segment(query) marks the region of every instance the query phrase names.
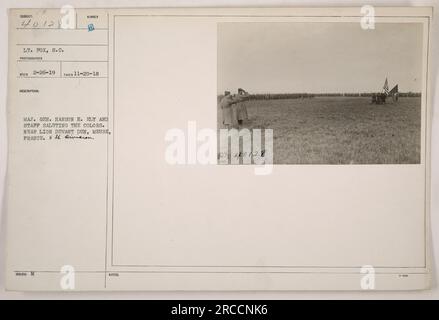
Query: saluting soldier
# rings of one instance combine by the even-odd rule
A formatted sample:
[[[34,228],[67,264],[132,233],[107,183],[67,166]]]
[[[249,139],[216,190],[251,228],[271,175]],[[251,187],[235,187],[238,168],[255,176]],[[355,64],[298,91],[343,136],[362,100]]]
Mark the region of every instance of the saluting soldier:
[[[249,95],[244,89],[240,88],[238,90],[238,94],[233,95],[232,115],[233,119],[233,125],[238,127],[243,124],[243,120],[247,120],[248,118],[248,114],[247,109],[245,105],[245,101],[248,100]]]

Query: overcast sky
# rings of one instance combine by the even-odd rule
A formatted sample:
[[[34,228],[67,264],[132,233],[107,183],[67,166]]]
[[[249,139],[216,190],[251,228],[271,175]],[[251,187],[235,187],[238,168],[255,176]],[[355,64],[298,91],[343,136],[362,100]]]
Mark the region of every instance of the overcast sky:
[[[218,93],[228,90],[235,91],[241,87],[253,93],[336,92],[362,92],[381,91],[385,78],[388,77],[390,88],[399,83],[399,91],[404,92],[411,91],[420,92],[422,85],[421,77],[422,71],[422,24],[408,23],[404,24],[388,23],[376,24],[376,30],[362,30],[359,23],[261,23],[220,23],[218,27]]]

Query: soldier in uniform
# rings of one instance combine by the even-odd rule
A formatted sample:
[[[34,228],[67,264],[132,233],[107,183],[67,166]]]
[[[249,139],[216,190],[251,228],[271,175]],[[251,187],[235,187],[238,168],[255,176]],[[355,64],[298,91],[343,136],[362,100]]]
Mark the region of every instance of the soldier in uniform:
[[[233,98],[230,93],[230,91],[225,91],[224,97],[221,99],[219,105],[222,111],[222,118],[223,116],[222,122],[224,126],[228,129],[234,126],[232,110]]]
[[[244,120],[248,120],[248,115],[247,108],[245,102],[247,100],[248,100],[249,95],[244,89],[240,88],[238,90],[238,94],[233,96],[234,103],[232,107],[232,114],[234,119],[238,125],[238,127],[242,125]]]
[[[248,115],[246,103],[245,101],[247,101],[249,97],[249,94],[243,89],[239,88],[238,91],[239,100],[240,102],[238,104],[237,113],[238,125],[242,125],[244,120],[248,120]]]
[[[386,103],[386,99],[387,97],[386,93],[381,93],[380,96],[381,100],[381,104],[385,104]]]

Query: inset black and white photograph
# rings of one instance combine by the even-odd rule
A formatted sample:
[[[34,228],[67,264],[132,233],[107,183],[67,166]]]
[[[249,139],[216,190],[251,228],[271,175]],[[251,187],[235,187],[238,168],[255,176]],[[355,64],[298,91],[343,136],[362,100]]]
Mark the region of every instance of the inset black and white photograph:
[[[423,34],[422,23],[376,23],[374,29],[363,29],[360,23],[348,22],[329,23],[303,22],[227,22],[218,24],[218,98],[217,123],[218,129],[226,129],[236,132],[245,129],[250,131],[271,129],[273,134],[273,164],[416,164],[421,162],[421,101],[423,65]]]

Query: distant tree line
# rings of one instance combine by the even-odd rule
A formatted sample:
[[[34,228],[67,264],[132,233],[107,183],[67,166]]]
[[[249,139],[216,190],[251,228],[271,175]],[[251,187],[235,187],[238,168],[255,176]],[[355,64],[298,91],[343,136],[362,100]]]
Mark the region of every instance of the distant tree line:
[[[265,100],[288,99],[303,99],[317,97],[370,97],[376,92],[368,92],[366,93],[307,93],[283,93],[273,94],[269,93],[265,94],[249,94],[249,100]],[[422,93],[416,92],[399,92],[399,97],[420,97]],[[218,102],[222,99],[224,95],[218,95]]]
[[[320,94],[316,94],[316,96],[336,96],[355,97],[370,97],[377,92],[368,92],[366,93],[346,93],[328,94],[324,94],[326,93]],[[398,92],[400,98],[401,97],[421,97],[421,93],[417,92]]]
[[[312,98],[316,95],[315,94],[305,93],[282,93],[278,94],[250,94],[249,99],[252,100],[265,100],[284,99],[297,99]]]
[[[311,98],[317,95],[313,94],[307,93],[281,93],[279,94],[250,94],[248,98],[250,100],[266,100],[285,99],[298,99]],[[223,95],[219,95],[218,97],[218,101],[219,101],[225,96]]]

